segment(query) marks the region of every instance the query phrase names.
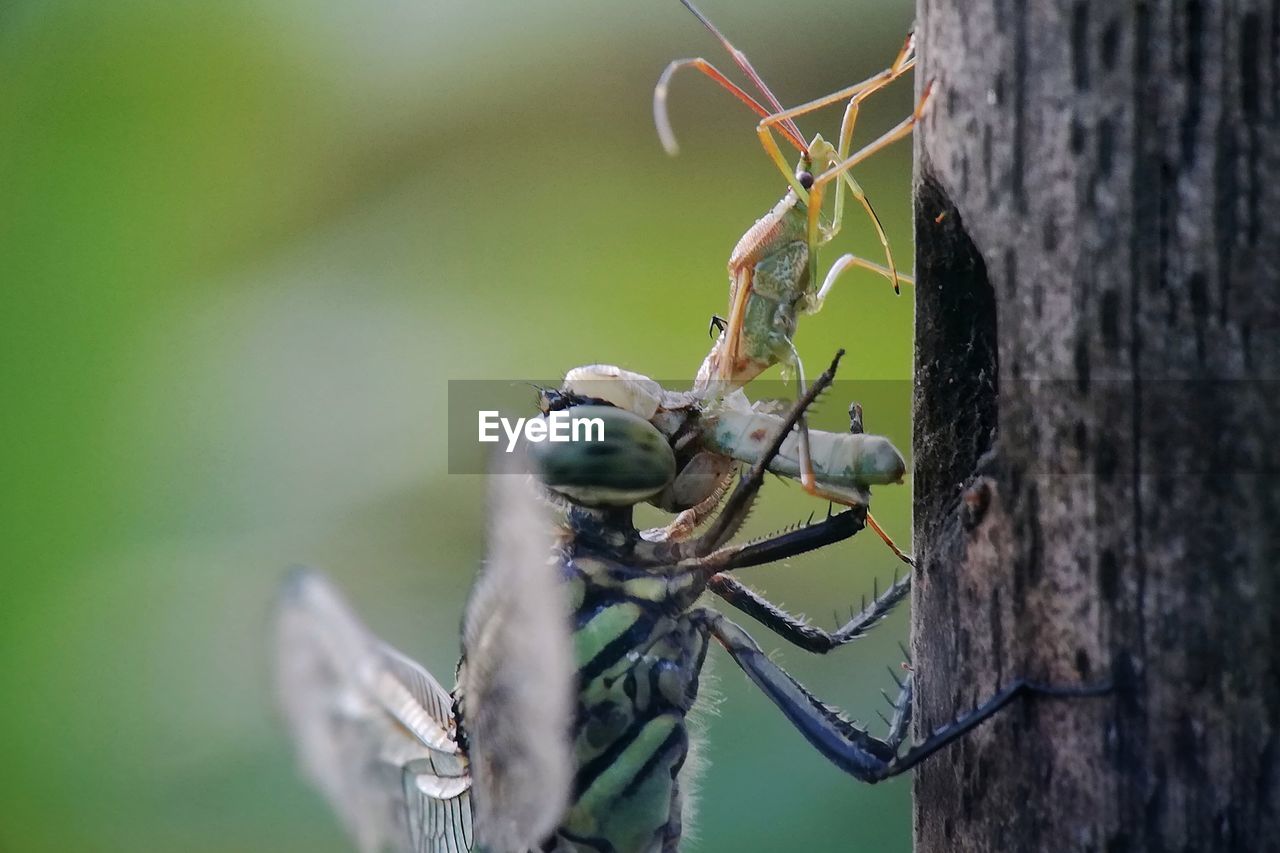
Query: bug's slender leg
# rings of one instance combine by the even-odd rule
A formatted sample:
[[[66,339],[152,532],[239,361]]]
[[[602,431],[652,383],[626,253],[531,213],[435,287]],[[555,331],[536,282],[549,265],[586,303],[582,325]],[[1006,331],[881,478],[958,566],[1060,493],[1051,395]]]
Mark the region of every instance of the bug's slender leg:
[[[841,140],[851,139],[857,114],[857,104],[867,96],[885,87],[914,66],[914,36],[910,35],[890,67],[862,81],[801,105],[765,116],[757,126],[757,134],[761,145],[800,199],[807,203],[810,199],[805,189],[799,182],[778,146],[772,131],[776,128],[785,135],[787,128],[794,128],[794,118],[849,98],[850,104],[842,121]],[[883,232],[873,211],[869,211],[878,231]],[[843,201],[837,196],[837,212]],[[847,141],[841,153],[847,152]]]
[[[1022,694],[1080,698],[1103,695],[1111,689],[1110,685],[1066,687],[1040,684],[1021,679],[1002,689],[976,708],[934,731],[931,735],[899,756],[897,751],[905,737],[910,718],[910,702],[914,681],[910,674],[903,680],[888,738],[883,741],[841,715],[836,709],[818,699],[769,658],[742,628],[715,611],[705,610],[700,612],[711,635],[724,647],[749,677],[775,704],[808,741],[834,764],[862,781],[873,783],[901,774],[972,730]]]
[[[851,155],[845,158],[814,178],[809,194],[808,216],[809,220],[808,230],[811,235],[819,233],[818,228],[822,197],[827,184],[838,179],[856,165],[884,148],[909,134],[920,119],[929,102],[932,90],[932,82],[926,84],[924,92],[911,116],[907,118],[878,138]]]
[[[807,422],[802,413],[797,425],[799,430],[798,447],[798,453],[802,484],[816,483],[817,481],[812,462],[810,439]],[[803,397],[805,390],[805,382],[803,364],[793,341],[788,338],[787,343],[790,351],[791,363],[796,375],[798,397]],[[806,490],[812,492],[806,484]]]
[[[915,283],[914,277],[851,254],[847,253],[836,260],[828,271],[822,284],[814,295],[808,298],[807,313],[817,313],[839,277],[852,266],[870,271],[886,278],[911,285]]]
[[[735,534],[743,523],[762,484],[769,465],[778,454],[786,438],[802,417],[804,412],[831,383],[844,350],[839,350],[830,365],[798,399],[782,422],[777,433],[756,462],[741,478],[718,516],[705,533],[699,537],[677,545],[670,557],[673,562],[704,557],[719,548]]]
[[[896,293],[900,291],[900,278],[896,269],[888,239],[881,222],[858,182],[847,171],[842,174],[843,181],[838,183],[834,201],[831,222],[824,239],[829,241],[839,232],[843,217],[844,195],[843,190],[847,186],[850,193],[862,206],[872,222],[885,255],[889,279]],[[876,87],[858,92],[851,97],[842,120],[836,155],[839,162],[848,158],[861,101],[899,76],[914,65],[914,35],[910,33],[883,82]],[[844,258],[855,259],[851,254]],[[821,306],[819,301],[814,310]]]
[[[716,574],[708,582],[709,589],[730,604],[752,617],[784,639],[807,651],[824,654],[864,635],[906,597],[910,590],[911,579],[909,574],[898,578],[885,592],[864,605],[849,621],[833,632],[828,632],[788,613],[753,590],[725,574]]]
[[[867,518],[867,524],[894,554],[899,560],[912,568],[915,567],[914,559],[901,550],[894,541],[883,529],[868,511]]]
[[[824,487],[818,480],[813,465],[807,424],[802,411],[797,424],[799,430],[798,455],[802,486],[809,494],[844,505],[853,506],[849,497],[838,491]],[[868,512],[866,516],[866,522],[899,560],[914,568],[914,561],[899,548]],[[789,341],[792,364],[796,374],[800,397],[804,397],[805,385],[802,363],[793,343]]]
[[[780,110],[764,117],[760,124],[769,127],[782,124],[793,127],[795,118],[849,98],[859,102],[868,95],[883,88],[914,67],[916,62],[914,32],[907,36],[891,66],[861,81],[795,107]],[[846,117],[842,123],[842,140],[848,145],[844,125],[848,125],[847,137],[851,138],[854,124]],[[858,110],[855,104],[854,113]]]
[[[833,264],[833,268],[839,263],[842,271],[850,266],[858,266],[883,276],[890,282],[896,295],[900,293],[900,285],[904,280],[909,284],[914,284],[914,277],[899,273],[894,262],[888,239],[878,216],[858,183],[846,172],[843,176],[843,183],[849,186],[851,194],[859,201],[871,220],[885,255],[887,266],[882,266],[858,257],[849,252],[843,255]],[[843,212],[832,216],[831,224],[816,242],[821,243],[829,242],[839,232]],[[821,300],[812,299],[806,309],[810,313],[815,313],[821,308]],[[830,269],[823,283],[835,282]],[[842,194],[837,191],[837,202],[843,202]]]
[[[758,124],[757,130],[760,141],[772,158],[777,147],[770,131],[771,127],[780,121],[791,121],[797,116],[849,98],[837,142],[836,162],[845,160],[848,156],[861,102],[890,84],[914,66],[914,34],[908,36],[891,66],[866,80],[802,105],[767,117]],[[888,273],[887,277],[894,286],[895,292],[899,290],[899,281],[888,240],[880,220],[856,180],[847,171],[843,173],[843,181],[837,185],[830,227],[821,232],[817,229],[818,220],[815,215],[810,217],[810,238],[811,250],[816,244],[829,242],[840,231],[843,215],[845,186],[861,205],[871,220],[886,257]],[[812,208],[821,208],[821,190],[817,196],[806,199]]]

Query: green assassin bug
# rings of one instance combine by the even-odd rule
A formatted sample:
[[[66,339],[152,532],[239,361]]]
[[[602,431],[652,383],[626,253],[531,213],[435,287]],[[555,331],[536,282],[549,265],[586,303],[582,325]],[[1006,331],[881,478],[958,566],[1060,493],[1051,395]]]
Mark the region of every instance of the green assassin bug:
[[[794,108],[785,109],[745,56],[688,0],[680,0],[723,46],[765,99],[768,109],[703,58],[675,60],[664,71],[654,89],[655,123],[664,146],[671,155],[678,151],[666,109],[670,81],[676,72],[690,66],[709,77],[762,117],[756,131],[765,150],[790,187],[775,207],[748,230],[730,255],[730,310],[721,335],[698,375],[700,388],[716,383],[733,388],[742,386],[767,368],[782,362],[801,369],[792,340],[799,314],[817,312],[839,276],[852,266],[864,267],[890,279],[896,291],[900,280],[883,227],[857,181],[849,170],[912,131],[928,101],[928,87],[912,115],[857,152],[849,153],[861,102],[915,67],[914,36],[909,36],[889,68],[863,81]],[[849,253],[838,258],[819,287],[814,259],[818,249],[833,240],[842,225],[845,188],[861,203],[871,220],[886,254],[887,266],[881,266]],[[847,100],[837,147],[817,135],[807,144],[793,120],[798,116]],[[775,130],[801,154],[794,171],[785,159],[774,135]],[[836,183],[832,216],[828,224],[822,221],[822,203],[829,184]]]
[[[861,636],[904,598],[909,585],[899,580],[832,634],[791,616],[728,576],[733,570],[772,563],[852,537],[866,523],[864,506],[777,535],[743,544],[729,544],[751,509],[769,467],[806,409],[834,378],[834,361],[781,420],[779,428],[703,534],[680,542],[647,542],[631,522],[634,504],[662,489],[675,473],[674,451],[655,425],[628,410],[594,404],[592,414],[606,414],[604,447],[547,444],[529,448],[541,487],[515,473],[495,476],[490,553],[463,616],[463,654],[454,691],[447,691],[420,666],[381,643],[356,620],[333,588],[317,574],[299,573],[288,582],[277,611],[278,679],[283,707],[307,773],[327,797],[361,850],[439,852],[677,851],[685,828],[685,798],[690,786],[688,715],[698,696],[700,674],[711,640],[716,640],[817,751],[857,779],[873,783],[902,773],[969,731],[1020,695],[1090,696],[1096,688],[1042,686],[1020,679],[904,751],[911,715],[912,673],[903,677],[885,738],[876,737],[815,697],[770,659],[742,628],[698,599],[708,590],[802,649],[823,653]],[[559,506],[559,522],[546,517],[547,504]]]
[[[705,74],[761,117],[756,130],[764,149],[790,186],[782,199],[744,234],[729,259],[730,294],[728,316],[715,343],[698,372],[694,389],[709,401],[739,388],[773,365],[784,364],[794,371],[801,393],[804,388],[804,369],[793,342],[799,315],[818,311],[840,275],[851,267],[862,267],[887,277],[898,291],[900,280],[911,280],[897,273],[887,238],[877,215],[849,170],[912,131],[927,105],[931,86],[927,86],[912,115],[855,153],[849,152],[861,102],[915,67],[914,37],[910,35],[889,67],[866,80],[791,109],[785,109],[748,60],[689,0],[680,0],[722,45],[763,97],[766,107],[703,58],[675,60],[666,67],[654,89],[654,114],[659,136],[669,154],[678,152],[666,109],[670,79],[686,66]],[[867,212],[885,251],[887,267],[850,254],[841,255],[832,265],[820,286],[817,279],[816,252],[834,238],[842,225],[846,187]],[[836,147],[818,135],[806,144],[794,118],[847,100]],[[810,494],[847,505],[848,501],[838,490],[828,489],[815,469],[807,424],[802,422],[799,441],[800,483]],[[776,142],[775,130],[800,153],[800,161],[793,171]],[[829,184],[836,184],[830,223],[822,222],[822,203]],[[911,562],[871,517],[867,522],[901,560]]]

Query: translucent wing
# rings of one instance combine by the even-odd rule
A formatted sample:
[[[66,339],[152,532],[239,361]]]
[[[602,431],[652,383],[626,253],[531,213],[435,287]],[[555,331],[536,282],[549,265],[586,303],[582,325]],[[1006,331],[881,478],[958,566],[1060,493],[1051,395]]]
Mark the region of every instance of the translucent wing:
[[[471,785],[467,759],[456,742],[451,695],[422,667],[379,641],[361,624],[329,582],[317,573],[300,571],[289,577],[277,609],[277,675],[280,703],[294,739],[302,767],[339,816],[361,851],[391,850],[412,853],[465,853],[473,848]]]
[[[488,557],[469,598],[463,625],[464,661],[459,673],[459,697],[470,750],[478,845],[500,853],[537,848],[559,824],[571,794],[573,766],[569,736],[574,712],[574,675],[569,614],[559,574],[559,558],[553,558],[554,527],[536,488],[518,460],[512,460],[492,478]]]

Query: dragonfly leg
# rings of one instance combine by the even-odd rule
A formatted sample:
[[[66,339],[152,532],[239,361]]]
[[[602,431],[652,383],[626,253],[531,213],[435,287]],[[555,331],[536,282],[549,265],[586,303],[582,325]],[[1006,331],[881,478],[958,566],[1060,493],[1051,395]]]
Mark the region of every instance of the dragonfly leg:
[[[703,613],[709,631],[757,686],[775,703],[788,719],[815,748],[843,770],[860,779],[875,782],[895,758],[895,747],[888,742],[877,738],[816,697],[769,658],[743,629],[722,615],[705,609]],[[901,706],[903,718],[909,714],[909,692],[908,701],[895,706],[895,718]],[[900,723],[899,728],[905,731],[906,723]]]
[[[1058,698],[1087,698],[1104,696],[1112,690],[1110,682],[1093,685],[1059,685],[1043,684],[1025,679],[1018,679],[997,692],[972,710],[933,730],[931,734],[888,763],[877,775],[865,781],[874,782],[893,777],[909,770],[980,725],[1017,698],[1024,696],[1040,696]]]
[[[864,528],[865,514],[862,510],[855,508],[831,516],[819,522],[809,524],[757,541],[723,546],[709,554],[692,557],[679,562],[678,567],[686,571],[709,577],[721,572],[776,562],[848,539]]]
[[[899,755],[910,721],[913,679],[910,673],[902,680],[887,738],[883,740],[875,737],[814,696],[766,655],[742,628],[715,611],[703,610],[703,617],[711,634],[728,652],[749,677],[778,707],[809,742],[834,764],[862,781],[874,783],[906,772],[941,749],[962,737],[1019,697],[1029,695],[1069,698],[1099,697],[1110,691],[1112,685],[1074,686],[1045,685],[1020,679],[1005,687],[976,708],[935,730],[926,738]]]
[[[646,530],[641,533],[642,538],[654,542],[679,542],[687,540],[715,509],[721,502],[732,480],[731,470],[708,497],[694,506],[681,512],[666,526]]]
[[[911,578],[909,574],[896,578],[891,586],[882,594],[874,595],[870,602],[864,601],[861,609],[834,632],[828,632],[817,626],[791,615],[753,590],[725,574],[715,574],[707,584],[711,591],[733,606],[752,617],[784,639],[807,651],[824,654],[864,635],[890,612],[896,605],[905,600],[910,590]]]

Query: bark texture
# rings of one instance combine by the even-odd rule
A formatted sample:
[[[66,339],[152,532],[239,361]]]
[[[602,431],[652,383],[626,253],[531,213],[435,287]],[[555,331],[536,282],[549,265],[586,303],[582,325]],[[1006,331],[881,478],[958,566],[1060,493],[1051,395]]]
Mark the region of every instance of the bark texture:
[[[1280,0],[1118,2],[1105,0],[918,0],[919,86],[933,80],[932,104],[916,135],[917,335],[915,418],[915,550],[919,559],[913,625],[919,734],[936,727],[1018,676],[1060,683],[1115,681],[1115,691],[1101,700],[1024,699],[917,770],[914,828],[919,851],[1280,851],[1280,381]]]

